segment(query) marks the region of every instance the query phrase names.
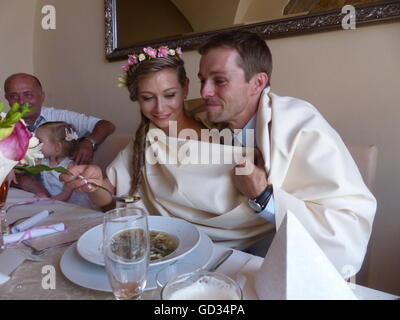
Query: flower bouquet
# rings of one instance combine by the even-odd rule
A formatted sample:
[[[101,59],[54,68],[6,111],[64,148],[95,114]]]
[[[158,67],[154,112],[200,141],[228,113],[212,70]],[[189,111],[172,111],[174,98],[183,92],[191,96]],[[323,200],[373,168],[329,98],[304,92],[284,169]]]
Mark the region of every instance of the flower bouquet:
[[[51,168],[47,166],[39,164],[36,164],[37,159],[42,159],[44,155],[40,152],[42,145],[37,138],[28,130],[24,121],[22,118],[32,110],[25,104],[21,109],[18,103],[13,104],[7,114],[2,112],[4,108],[4,103],[0,103],[0,186],[6,181],[6,179],[9,173],[14,169],[30,174],[37,174],[43,171],[55,170],[62,173],[66,173],[66,169],[61,167]]]

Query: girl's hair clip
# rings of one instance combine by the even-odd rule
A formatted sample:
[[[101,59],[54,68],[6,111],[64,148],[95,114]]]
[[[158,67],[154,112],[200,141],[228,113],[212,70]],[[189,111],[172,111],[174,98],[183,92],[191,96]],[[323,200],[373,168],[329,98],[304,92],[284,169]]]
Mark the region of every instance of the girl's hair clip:
[[[76,132],[71,128],[65,128],[65,140],[69,142],[74,140],[78,140],[78,136]]]

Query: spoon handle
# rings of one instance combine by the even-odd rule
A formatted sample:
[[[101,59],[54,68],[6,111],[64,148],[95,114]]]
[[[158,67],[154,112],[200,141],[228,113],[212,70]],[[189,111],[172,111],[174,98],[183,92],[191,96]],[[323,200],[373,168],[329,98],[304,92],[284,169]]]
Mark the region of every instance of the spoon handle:
[[[105,191],[110,195],[113,200],[122,202],[127,203],[134,203],[142,199],[140,198],[142,197],[134,196],[117,196],[115,195],[109,190],[105,187],[101,185],[99,185],[86,179],[85,177],[81,176],[76,176],[72,174],[68,169],[67,172],[67,173],[76,179],[81,179],[85,181],[85,184],[89,184],[93,186],[94,187],[99,188]]]
[[[223,263],[232,255],[233,251],[231,248],[230,250],[226,251],[209,269],[208,267],[208,271],[213,272]]]

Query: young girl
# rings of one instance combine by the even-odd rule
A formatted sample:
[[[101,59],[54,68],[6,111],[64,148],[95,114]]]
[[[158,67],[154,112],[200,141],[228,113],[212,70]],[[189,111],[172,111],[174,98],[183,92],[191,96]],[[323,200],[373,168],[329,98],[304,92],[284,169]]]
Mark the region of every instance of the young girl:
[[[41,150],[44,156],[42,164],[53,168],[56,167],[63,167],[68,169],[74,165],[73,160],[70,159],[78,144],[78,136],[73,126],[65,122],[58,121],[56,122],[48,122],[40,126],[36,132],[36,136],[43,145]],[[64,183],[59,180],[59,173],[54,170],[50,171],[44,171],[40,173],[42,182],[44,186],[50,194],[52,199],[74,203],[78,205],[91,208],[95,208],[95,206],[91,203],[86,194],[73,192],[73,190],[65,186]]]

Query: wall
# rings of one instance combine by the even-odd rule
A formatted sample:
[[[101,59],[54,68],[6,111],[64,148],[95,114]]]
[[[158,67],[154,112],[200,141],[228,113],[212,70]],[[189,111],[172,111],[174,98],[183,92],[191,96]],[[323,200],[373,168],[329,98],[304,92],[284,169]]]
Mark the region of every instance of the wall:
[[[0,81],[1,85],[0,94],[0,101],[4,101],[3,82],[10,74],[23,71],[33,73],[33,35],[34,13],[36,6],[36,0],[27,1],[23,0],[5,1],[0,1]]]
[[[36,11],[34,58],[35,73],[42,81],[47,94],[45,105],[54,106],[85,112],[99,117],[112,119],[118,127],[117,131],[121,132],[128,131],[138,124],[137,107],[129,102],[128,94],[126,89],[121,89],[117,87],[118,82],[117,78],[122,72],[121,68],[122,62],[110,63],[105,59],[104,12],[103,1],[91,0],[87,1],[71,0],[66,1],[60,0],[38,0],[38,7]],[[40,9],[43,5],[54,5],[56,9],[56,30],[43,30],[40,25],[41,16]]]
[[[273,53],[274,65],[272,80],[272,90],[279,94],[295,96],[312,102],[338,131],[347,143],[376,144],[379,149],[376,195],[379,203],[371,243],[370,287],[400,295],[400,231],[400,218],[398,202],[400,186],[400,143],[398,138],[400,134],[400,100],[398,95],[400,67],[400,22],[359,28],[272,40],[268,42]],[[47,92],[46,104],[73,109],[110,119],[116,123],[118,132],[130,132],[135,129],[139,121],[136,104],[130,102],[126,90],[117,88],[117,80],[122,62],[107,63],[104,56],[104,22],[102,1],[56,0],[37,0],[36,11],[29,7],[35,18],[33,60],[33,69],[43,82]],[[191,82],[189,98],[199,97],[199,82],[197,78],[199,54],[194,51],[184,53],[187,69]],[[57,10],[57,30],[45,31],[40,28],[40,8],[46,4],[54,4]],[[15,68],[20,69],[20,58],[12,60]],[[14,35],[19,36],[20,29],[15,29]]]

